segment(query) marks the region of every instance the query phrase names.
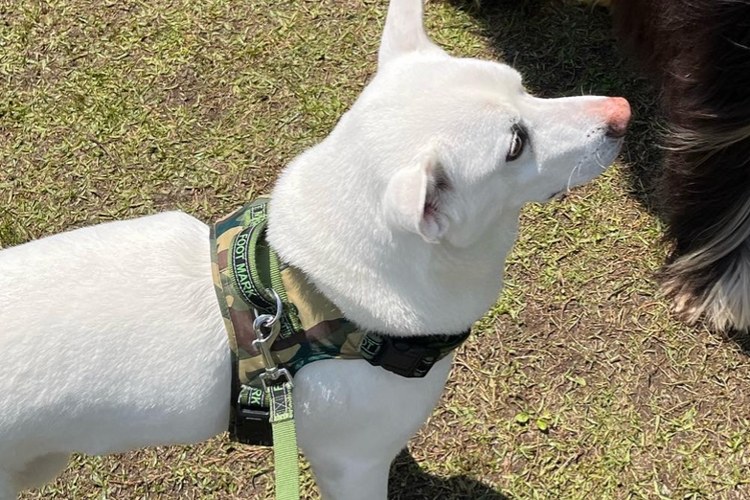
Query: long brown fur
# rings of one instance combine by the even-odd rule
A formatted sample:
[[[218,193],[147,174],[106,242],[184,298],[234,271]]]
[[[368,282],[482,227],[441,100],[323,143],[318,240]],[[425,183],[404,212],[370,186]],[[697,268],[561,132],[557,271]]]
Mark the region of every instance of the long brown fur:
[[[666,142],[666,155],[661,197],[668,235],[675,243],[674,253],[662,273],[663,290],[674,300],[675,310],[691,323],[704,316],[716,330],[750,328],[750,0],[612,0],[616,28],[621,40],[652,78],[660,92],[660,101],[670,129]]]

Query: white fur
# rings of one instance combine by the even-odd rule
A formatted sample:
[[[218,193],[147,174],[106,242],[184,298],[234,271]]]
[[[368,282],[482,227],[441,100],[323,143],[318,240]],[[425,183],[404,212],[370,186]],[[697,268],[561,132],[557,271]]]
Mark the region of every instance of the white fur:
[[[726,331],[732,328],[742,331],[750,329],[750,223],[750,199],[743,201],[740,207],[717,225],[721,229],[699,249],[681,257],[666,267],[672,276],[664,281],[662,288],[666,294],[674,296],[673,305],[675,312],[683,317],[690,323],[695,323],[704,317],[709,325],[717,331]],[[734,257],[703,293],[697,294],[695,290],[685,286],[685,280],[680,278],[709,268],[734,252]]]
[[[612,161],[622,141],[605,137],[608,119],[603,98],[535,99],[524,92],[518,72],[495,62],[452,58],[431,43],[423,31],[421,0],[393,0],[383,38],[378,75],[326,140],[296,159],[283,173],[273,193],[268,237],[283,258],[304,270],[324,293],[361,327],[403,335],[462,332],[485,313],[501,292],[504,258],[514,242],[519,210],[527,201],[545,201],[558,192],[593,178]],[[11,500],[19,490],[54,478],[71,452],[106,454],[151,445],[198,442],[225,430],[228,416],[230,364],[225,332],[212,285],[207,226],[181,213],[167,213],[135,220],[104,224],[39,240],[0,252],[0,500]],[[423,379],[405,379],[360,361],[320,361],[304,367],[294,379],[299,443],[309,459],[325,499],[384,500],[389,463],[430,414],[442,392],[453,357],[447,357]],[[532,141],[518,160],[506,162],[513,121],[524,122]]]

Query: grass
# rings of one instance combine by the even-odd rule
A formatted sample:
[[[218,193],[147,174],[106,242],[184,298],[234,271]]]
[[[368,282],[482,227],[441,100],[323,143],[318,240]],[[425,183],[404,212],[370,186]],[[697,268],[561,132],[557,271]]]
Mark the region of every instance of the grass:
[[[520,239],[508,263],[506,291],[461,351],[443,399],[425,427],[393,464],[390,499],[741,499],[750,497],[750,364],[740,345],[700,328],[687,328],[671,319],[651,277],[666,256],[652,188],[659,163],[659,121],[650,87],[633,74],[616,50],[605,9],[573,5],[506,2],[480,12],[470,3],[430,3],[427,24],[436,41],[458,55],[501,58],[518,66],[531,89],[546,97],[588,92],[626,95],[635,110],[634,125],[618,167],[564,200],[526,209]],[[268,189],[283,164],[326,135],[373,74],[386,0],[358,2],[329,0],[165,1],[20,0],[0,7],[0,248],[80,226],[173,209],[181,209],[208,221]],[[22,499],[189,499],[270,498],[271,460],[267,449],[237,447],[220,437],[202,445],[144,450],[112,457],[75,457],[61,479]],[[318,498],[307,469],[303,484],[305,498]]]

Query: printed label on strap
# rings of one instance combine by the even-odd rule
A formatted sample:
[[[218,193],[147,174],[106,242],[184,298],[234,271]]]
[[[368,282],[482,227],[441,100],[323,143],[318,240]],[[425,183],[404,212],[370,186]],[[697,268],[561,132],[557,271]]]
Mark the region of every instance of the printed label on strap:
[[[274,306],[264,298],[252,279],[249,259],[250,241],[252,233],[259,226],[253,225],[239,232],[232,242],[230,250],[234,280],[238,290],[247,303],[262,309]]]
[[[376,335],[372,334],[367,334],[362,338],[359,349],[363,357],[368,360],[372,360],[379,352],[381,348],[383,340],[382,338]]]
[[[289,382],[282,384],[269,387],[268,389],[271,400],[271,414],[270,419],[272,423],[293,419],[292,387]]]

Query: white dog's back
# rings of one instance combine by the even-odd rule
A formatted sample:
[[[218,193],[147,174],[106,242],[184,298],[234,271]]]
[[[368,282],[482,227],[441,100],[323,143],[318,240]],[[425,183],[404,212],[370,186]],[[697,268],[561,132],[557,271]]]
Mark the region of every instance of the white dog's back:
[[[0,469],[20,476],[14,482],[26,482],[19,467],[41,469],[38,456],[75,451],[97,454],[126,450],[159,442],[195,442],[224,431],[228,417],[230,363],[223,323],[215,299],[211,275],[207,226],[181,212],[160,215],[80,229],[0,252],[0,332]],[[143,366],[159,366],[160,378]],[[24,359],[23,363],[5,361]]]
[[[79,229],[0,252],[0,351],[5,359],[26,361],[0,364],[0,500],[12,500],[18,490],[40,485],[54,478],[64,467],[71,452],[106,454],[159,444],[190,443],[204,440],[227,429],[230,401],[230,353],[211,275],[208,227],[191,217],[177,212]],[[424,421],[440,395],[453,357],[449,356],[438,363],[425,378],[407,380],[361,360],[317,362],[303,368],[295,378],[295,408],[305,416],[297,421],[299,441],[317,465],[319,486],[336,497],[355,498],[363,488],[376,498],[383,497],[389,460]]]

